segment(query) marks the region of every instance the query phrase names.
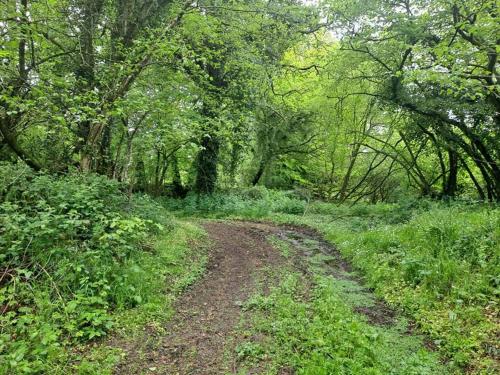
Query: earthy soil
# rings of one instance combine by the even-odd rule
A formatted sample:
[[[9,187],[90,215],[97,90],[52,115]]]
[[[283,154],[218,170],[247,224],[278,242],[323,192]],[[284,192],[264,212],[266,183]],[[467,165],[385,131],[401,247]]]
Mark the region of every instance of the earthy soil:
[[[328,256],[321,266],[332,277],[350,279],[358,283],[363,282],[352,274],[351,266],[340,256],[337,250],[312,230],[299,227],[270,225],[265,223],[237,222],[219,222],[211,221],[203,224],[213,245],[205,275],[178,299],[175,305],[176,314],[165,328],[165,333],[149,342],[148,337],[143,338],[145,342],[125,347],[125,356],[115,373],[120,374],[156,373],[161,374],[218,374],[237,373],[238,365],[234,355],[235,347],[241,339],[236,329],[240,320],[242,303],[257,290],[257,278],[262,283],[262,275],[269,275],[263,269],[282,267],[287,261],[277,249],[273,248],[267,240],[270,235],[288,241],[295,249],[296,253],[303,256],[294,257],[293,264],[304,273],[308,272],[305,259],[320,254]],[[374,306],[359,308],[358,312],[365,315],[370,322],[383,325],[392,323],[395,314],[386,305],[374,298]],[[268,280],[264,280],[265,290],[277,282],[270,275]],[[294,373],[283,368],[283,373]]]
[[[137,365],[138,357],[133,352],[135,348],[129,348],[127,357],[115,372],[118,374],[144,372],[168,374],[222,374],[235,372],[237,364],[232,358],[224,358],[224,354],[232,351],[237,343],[236,325],[238,324],[241,311],[241,305],[255,289],[255,280],[256,272],[265,267],[278,267],[284,260],[278,251],[266,241],[266,233],[275,229],[263,230],[261,225],[257,228],[251,225],[239,223],[209,222],[203,225],[214,245],[210,255],[207,271],[202,279],[180,297],[175,306],[176,314],[166,328],[166,334],[143,359],[139,369]]]

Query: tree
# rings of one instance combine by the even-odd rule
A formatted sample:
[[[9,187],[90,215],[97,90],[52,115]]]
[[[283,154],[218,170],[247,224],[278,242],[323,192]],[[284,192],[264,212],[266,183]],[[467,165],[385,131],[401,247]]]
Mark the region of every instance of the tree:
[[[395,2],[376,0],[369,2],[362,7],[357,1],[345,2],[330,1],[328,11],[334,15],[336,28],[342,30],[341,49],[352,56],[361,56],[368,63],[369,71],[357,79],[370,79],[375,85],[372,91],[361,93],[405,111],[416,118],[425,119],[433,128],[432,132],[445,140],[450,162],[447,193],[454,194],[454,181],[458,164],[458,152],[474,163],[481,174],[489,199],[499,199],[499,175],[497,147],[498,141],[498,73],[496,69],[498,41],[494,28],[498,18],[496,2],[490,1],[479,2],[415,1],[408,0]]]

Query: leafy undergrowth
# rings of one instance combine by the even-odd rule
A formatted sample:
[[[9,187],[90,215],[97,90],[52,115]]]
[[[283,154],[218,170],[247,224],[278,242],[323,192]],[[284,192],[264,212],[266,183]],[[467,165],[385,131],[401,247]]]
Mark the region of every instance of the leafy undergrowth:
[[[111,340],[96,344],[90,343],[81,345],[73,349],[73,354],[82,353],[82,355],[73,355],[73,367],[78,373],[99,375],[112,374],[120,362],[127,347],[134,347],[136,351],[135,355],[140,356],[144,354],[140,351],[155,338],[150,335],[154,332],[162,332],[165,324],[171,317],[174,312],[173,303],[176,297],[189,286],[193,284],[204,272],[207,260],[206,252],[207,246],[205,239],[207,234],[198,226],[187,222],[178,222],[175,228],[167,234],[159,237],[155,245],[156,253],[154,257],[148,257],[144,270],[148,272],[148,277],[144,277],[143,281],[151,290],[148,300],[134,308],[122,309],[114,312],[113,318],[116,323],[113,329]],[[59,373],[66,374],[65,368],[61,368]]]
[[[81,363],[76,347],[93,342],[124,325],[128,327],[167,314],[170,307],[169,302],[182,286],[191,283],[200,271],[200,266],[191,267],[194,261],[189,254],[189,242],[203,235],[198,228],[190,224],[177,221],[161,206],[150,199],[142,196],[129,197],[121,191],[120,185],[103,177],[75,175],[56,177],[41,174],[35,175],[27,170],[5,166],[0,169],[0,249],[0,373],[68,373],[72,367],[92,368],[92,361],[85,360]],[[104,360],[96,373],[103,373]],[[175,285],[169,288],[165,295],[165,285]]]
[[[500,209],[496,206],[463,202],[434,202],[425,200],[377,205],[359,204],[352,207],[319,202],[310,203],[294,193],[282,193],[256,188],[241,193],[201,198],[189,197],[184,201],[170,201],[166,204],[171,208],[187,207],[178,214],[229,218],[258,219],[309,226],[318,230],[330,241],[337,245],[342,254],[360,271],[377,294],[392,305],[398,307],[415,320],[418,330],[428,335],[449,366],[460,371],[489,374],[499,370],[498,355],[500,350],[497,340],[500,325],[498,299],[500,289],[500,244]]]
[[[184,199],[165,199],[163,203],[166,208],[175,212],[177,216],[200,216],[212,218],[225,218],[231,216],[240,216],[249,219],[259,219],[277,213],[281,213],[297,215],[302,214],[306,211],[308,204],[306,200],[301,199],[300,194],[271,190],[259,187],[242,190],[232,193],[217,193],[210,196],[201,196],[193,194],[189,195]]]
[[[321,230],[330,241],[337,244],[342,252],[365,276],[368,283],[387,301],[402,308],[415,319],[421,331],[429,334],[437,348],[450,360],[450,364],[460,368],[482,373],[491,373],[498,370],[498,360],[499,346],[496,338],[499,332],[498,303],[500,266],[499,251],[500,225],[500,210],[486,207],[467,207],[458,205],[453,207],[436,207],[416,214],[406,222],[400,224],[377,222],[377,218],[369,215],[358,217],[353,223],[346,218],[328,221],[322,216],[311,216],[300,221]]]
[[[448,371],[440,364],[437,355],[426,350],[418,338],[404,334],[404,321],[400,326],[390,327],[378,327],[369,324],[352,310],[352,306],[346,302],[345,297],[339,290],[336,278],[316,275],[313,290],[304,290],[306,283],[302,280],[303,276],[294,272],[285,272],[281,277],[280,286],[271,290],[268,296],[256,295],[246,302],[244,309],[252,311],[250,326],[245,333],[248,337],[261,337],[260,342],[251,341],[242,343],[237,349],[237,355],[251,367],[252,363],[260,363],[266,373],[277,374],[287,368],[293,368],[297,374],[419,374],[444,374]]]

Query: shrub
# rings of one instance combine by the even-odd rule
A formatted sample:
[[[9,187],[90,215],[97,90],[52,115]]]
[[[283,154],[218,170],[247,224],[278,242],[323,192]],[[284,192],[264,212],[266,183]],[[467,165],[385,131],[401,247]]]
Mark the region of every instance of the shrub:
[[[44,372],[46,364],[62,353],[59,348],[69,343],[84,342],[104,335],[112,326],[110,311],[117,307],[131,307],[143,302],[144,296],[139,293],[141,280],[132,276],[140,253],[150,248],[149,237],[160,230],[159,217],[166,216],[159,205],[145,197],[129,198],[122,192],[121,185],[102,176],[72,174],[62,177],[33,173],[21,167],[1,165],[0,175],[5,177],[0,187],[0,313],[0,373]]]
[[[252,218],[257,218],[266,216],[272,213],[299,214],[303,214],[307,205],[307,201],[297,198],[294,192],[286,192],[266,189],[265,187],[253,187],[239,191],[220,192],[210,195],[204,195],[190,194],[184,199],[167,199],[163,202],[167,208],[188,215],[225,216],[229,215]]]

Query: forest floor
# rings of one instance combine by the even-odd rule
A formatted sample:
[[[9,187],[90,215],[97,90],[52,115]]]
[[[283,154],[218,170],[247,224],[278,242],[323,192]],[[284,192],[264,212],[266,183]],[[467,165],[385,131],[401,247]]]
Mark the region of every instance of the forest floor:
[[[279,270],[287,269],[299,274],[305,287],[302,298],[307,301],[312,293],[314,273],[319,272],[345,286],[353,312],[364,322],[382,329],[395,326],[398,318],[395,312],[375,296],[371,290],[363,286],[362,278],[357,275],[334,247],[319,236],[315,231],[297,226],[281,226],[263,223],[230,221],[204,221],[203,225],[212,244],[205,274],[178,298],[174,306],[176,313],[160,333],[146,330],[142,338],[119,344],[124,352],[123,359],[114,372],[120,374],[158,373],[165,374],[249,374],[267,372],[270,360],[264,355],[256,355],[250,362],[245,350],[273,338],[251,331],[252,318],[246,315],[255,313],[248,306],[248,300],[259,294],[266,296],[282,282]],[[293,374],[294,370],[286,365],[272,371],[279,374]],[[413,335],[409,325],[397,334],[405,337]],[[419,339],[418,347],[428,350],[425,340]]]

